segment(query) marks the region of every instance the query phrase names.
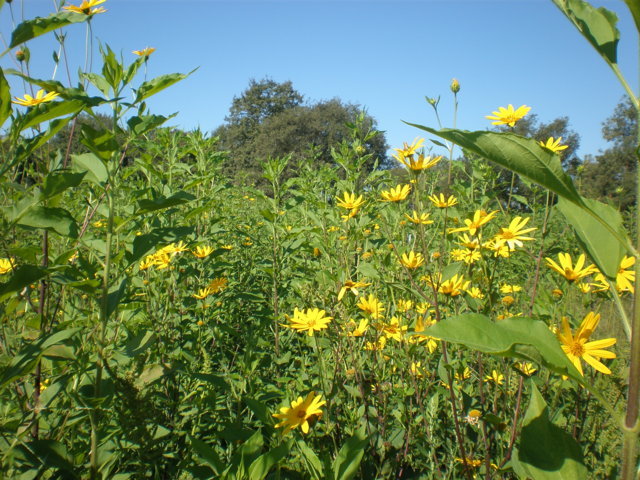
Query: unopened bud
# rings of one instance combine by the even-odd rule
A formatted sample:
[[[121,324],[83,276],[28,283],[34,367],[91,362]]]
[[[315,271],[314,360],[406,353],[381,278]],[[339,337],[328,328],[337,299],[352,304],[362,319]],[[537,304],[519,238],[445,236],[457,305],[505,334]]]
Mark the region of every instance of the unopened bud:
[[[30,57],[28,49],[24,48],[25,49],[20,49],[15,52],[15,56],[18,61],[21,62],[28,62]]]
[[[450,85],[450,88],[453,93],[456,94],[460,91],[460,85],[459,81],[455,78],[453,78]]]
[[[623,193],[624,192],[624,188],[622,187],[618,187],[615,189],[615,193],[618,194],[618,195]]]

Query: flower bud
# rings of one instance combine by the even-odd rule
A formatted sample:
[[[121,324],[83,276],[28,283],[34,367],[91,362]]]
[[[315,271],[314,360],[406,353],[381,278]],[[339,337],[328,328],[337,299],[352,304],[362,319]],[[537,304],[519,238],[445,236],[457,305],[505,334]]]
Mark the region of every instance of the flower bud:
[[[450,85],[450,88],[453,93],[456,94],[460,91],[460,85],[459,81],[455,78],[453,78]]]

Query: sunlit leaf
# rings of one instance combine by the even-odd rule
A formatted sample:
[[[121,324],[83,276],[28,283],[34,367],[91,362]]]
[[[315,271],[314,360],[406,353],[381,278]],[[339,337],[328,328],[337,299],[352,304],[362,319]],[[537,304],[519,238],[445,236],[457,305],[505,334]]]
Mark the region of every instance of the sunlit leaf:
[[[10,115],[12,110],[10,88],[1,68],[0,69],[0,126],[1,128],[5,121]]]
[[[72,238],[77,238],[78,233],[78,229],[76,221],[68,211],[62,208],[56,207],[33,206],[24,213],[16,223],[18,225],[31,228],[42,229],[52,232],[58,233],[60,235]]]
[[[137,103],[157,93],[182,80],[186,78],[196,70],[193,71],[186,74],[175,73],[162,75],[151,80],[145,82],[137,89],[135,102]]]
[[[359,467],[369,440],[364,428],[362,428],[355,432],[353,436],[346,441],[338,453],[333,463],[333,476],[334,480],[349,480],[355,476],[358,471]]]
[[[9,47],[13,48],[20,44],[44,34],[71,24],[84,22],[88,17],[84,15],[72,12],[58,12],[45,17],[37,17],[33,19],[27,20],[19,24],[12,33],[11,40]]]

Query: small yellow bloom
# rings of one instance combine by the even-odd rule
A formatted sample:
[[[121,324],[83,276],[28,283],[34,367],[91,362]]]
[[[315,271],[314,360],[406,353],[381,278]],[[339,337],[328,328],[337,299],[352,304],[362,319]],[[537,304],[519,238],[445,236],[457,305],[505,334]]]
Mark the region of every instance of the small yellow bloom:
[[[509,104],[507,108],[499,107],[499,110],[492,112],[494,116],[486,116],[487,119],[493,120],[492,125],[507,125],[513,128],[520,119],[524,118],[531,109],[532,108],[525,105],[520,106],[518,109],[514,110],[513,105]]]
[[[582,359],[599,372],[606,374],[611,374],[611,370],[599,361],[602,358],[611,359],[616,358],[616,354],[603,349],[613,346],[616,342],[616,338],[611,338],[593,341],[588,342],[589,338],[596,328],[600,320],[600,315],[590,311],[585,317],[574,335],[571,331],[567,317],[562,317],[562,328],[557,332],[557,336],[560,342],[563,350],[579,372],[584,376],[581,361]]]
[[[213,251],[213,247],[209,246],[199,246],[192,250],[193,255],[197,257],[198,258],[204,258],[210,255]]]
[[[528,362],[518,362],[513,366],[519,371],[524,374],[524,375],[529,376],[533,375],[537,370],[537,368],[532,363]]]
[[[399,160],[416,154],[418,149],[422,148],[425,140],[424,138],[417,138],[411,143],[413,144],[409,145],[404,141],[403,148],[399,149],[394,149],[398,154],[392,154],[393,157]]]
[[[380,329],[382,333],[387,339],[392,339],[401,342],[404,334],[409,327],[405,325],[401,325],[399,317],[393,316],[389,323],[384,323],[380,324]]]
[[[364,203],[363,195],[356,197],[356,193],[350,193],[345,191],[342,200],[340,197],[336,197],[337,203],[338,206],[349,210],[357,210],[361,208]]]
[[[359,281],[346,280],[338,294],[338,301],[340,301],[347,292],[350,291],[356,296],[360,295],[358,289],[371,285],[372,284]]]
[[[363,337],[367,330],[370,322],[366,319],[361,319],[358,324],[351,318],[348,323],[345,325],[344,329],[347,333],[346,332],[347,336],[358,337]]]
[[[384,201],[393,202],[398,202],[406,199],[409,194],[411,190],[411,186],[408,184],[403,185],[398,185],[394,188],[387,191],[382,191],[381,195]]]
[[[450,252],[451,257],[456,261],[462,261],[470,265],[474,263],[481,258],[480,250],[462,249],[455,249]]]
[[[206,287],[201,289],[197,292],[198,293],[192,295],[194,298],[199,299],[204,299],[209,296],[210,292],[208,288]]]
[[[103,7],[92,8],[105,2],[107,0],[83,0],[79,6],[64,6],[63,9],[77,13],[88,15],[92,15],[107,12]]]
[[[211,295],[219,292],[225,289],[227,285],[228,281],[227,279],[223,277],[219,277],[212,280],[207,287]]]
[[[413,210],[411,216],[405,213],[405,217],[411,222],[415,224],[419,224],[426,225],[434,223],[430,218],[430,213],[419,213]]]
[[[509,294],[516,293],[522,290],[522,287],[518,285],[501,284],[500,289],[501,293],[505,294]]]
[[[515,299],[514,297],[510,295],[507,295],[502,298],[501,302],[504,306],[508,307],[512,305],[515,301]]]
[[[0,275],[3,275],[13,270],[13,268],[11,260],[7,258],[0,258]]]
[[[571,257],[569,253],[559,253],[558,257],[560,264],[556,263],[553,259],[546,257],[547,266],[566,278],[570,282],[575,282],[593,273],[597,273],[597,269],[594,265],[590,265],[584,268],[586,257],[583,253],[579,256],[574,267]]]
[[[304,434],[309,433],[309,421],[314,417],[320,418],[323,413],[320,407],[325,405],[326,401],[322,399],[322,395],[315,395],[315,391],[311,391],[304,400],[301,396],[291,403],[291,407],[284,407],[280,409],[280,413],[272,414],[272,416],[282,421],[276,425],[276,429],[284,427],[283,434],[286,434],[299,426]]]
[[[358,308],[371,316],[371,318],[376,319],[382,317],[384,307],[383,303],[379,301],[374,295],[370,294],[367,298],[363,297],[362,296],[357,304]]]
[[[131,52],[135,54],[142,57],[149,57],[152,53],[156,51],[156,48],[150,47],[145,47],[144,49],[140,50],[135,50]]]
[[[416,253],[410,250],[409,254],[403,253],[400,261],[403,266],[409,269],[415,269],[423,265],[425,260],[422,253]]]
[[[515,250],[516,247],[523,247],[523,241],[531,241],[535,238],[523,236],[525,234],[535,230],[535,227],[528,228],[524,228],[530,219],[528,218],[523,219],[517,216],[511,222],[509,226],[505,228],[501,228],[499,233],[494,236],[494,245],[496,248],[506,244],[510,250]]]
[[[413,308],[413,302],[414,301],[410,300],[399,299],[397,302],[397,306],[396,310],[401,313],[405,313]]]
[[[471,287],[466,290],[470,297],[477,299],[483,299],[484,295],[478,287]]]
[[[451,195],[445,198],[444,194],[440,193],[439,196],[433,194],[428,197],[431,202],[438,208],[446,208],[451,207],[457,204],[459,202],[455,196]]]
[[[327,328],[333,317],[325,317],[326,313],[325,311],[317,308],[311,308],[306,310],[306,313],[295,307],[293,317],[287,317],[290,323],[283,326],[297,330],[301,332],[306,331],[309,336],[313,336],[315,331],[319,331]]]
[[[486,376],[485,377],[485,381],[494,383],[497,385],[502,385],[504,382],[504,375],[500,373],[495,370],[492,370],[491,374]]]
[[[45,89],[41,89],[37,92],[35,97],[31,97],[30,95],[26,94],[24,95],[24,99],[18,98],[20,97],[15,97],[15,100],[12,100],[12,103],[28,107],[36,106],[42,103],[51,101],[60,94],[54,92],[50,92],[45,95]]]
[[[483,210],[476,210],[472,219],[464,219],[465,227],[462,227],[449,230],[449,233],[459,232],[464,231],[468,231],[472,235],[476,235],[480,228],[486,224],[496,216],[498,212],[497,210],[488,213]]]
[[[568,148],[568,145],[559,145],[563,137],[558,137],[558,139],[554,140],[554,137],[549,137],[546,143],[541,141],[539,143],[542,147],[547,149],[553,152],[553,153],[557,153]]]

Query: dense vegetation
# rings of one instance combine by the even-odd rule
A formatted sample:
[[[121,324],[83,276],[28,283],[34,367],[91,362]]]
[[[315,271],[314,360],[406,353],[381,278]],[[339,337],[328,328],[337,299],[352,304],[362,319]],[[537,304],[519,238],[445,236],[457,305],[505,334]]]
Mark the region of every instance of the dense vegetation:
[[[635,232],[635,190],[638,98],[631,94],[606,123],[604,132],[613,147],[583,162],[575,156],[580,141],[565,117],[540,124],[527,106],[500,108],[487,117],[496,128],[473,132],[416,125],[416,132],[432,138],[433,152],[420,137],[387,153],[386,141],[369,114],[337,99],[309,105],[289,82],[255,81],[233,103],[225,124],[212,135],[164,127],[169,119],[149,112],[145,100],[189,76],[175,73],[141,81],[141,71],[152,58],[153,49],[141,50],[133,63],[122,63],[105,45],[98,71],[82,73],[78,87],[27,76],[29,40],[78,23],[103,20],[102,0],[87,0],[43,18],[23,21],[13,33],[10,45],[23,70],[0,69],[0,122],[2,126],[0,272],[0,471],[5,478],[351,479],[392,478],[564,479],[635,477],[640,366],[640,306],[633,304],[638,252],[629,232]],[[610,16],[581,2],[556,2],[584,34],[595,20],[616,26]],[[7,76],[24,79],[34,90],[28,94],[11,92]],[[609,50],[585,34],[610,65],[616,64]],[[451,104],[457,107],[460,83],[451,84]],[[454,144],[462,147],[463,158],[453,159]]]

